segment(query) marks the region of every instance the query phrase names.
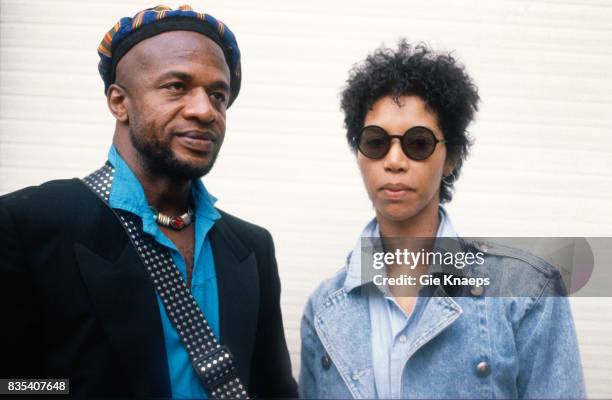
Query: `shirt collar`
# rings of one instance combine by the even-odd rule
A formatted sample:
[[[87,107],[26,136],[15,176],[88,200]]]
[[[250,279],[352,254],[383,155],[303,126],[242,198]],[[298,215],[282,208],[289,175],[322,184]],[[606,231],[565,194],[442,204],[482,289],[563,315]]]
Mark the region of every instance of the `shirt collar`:
[[[109,203],[111,207],[121,209],[138,215],[143,220],[143,231],[151,233],[157,230],[155,225],[154,214],[149,205],[143,188],[140,182],[119,153],[113,144],[108,152],[108,159],[115,169],[115,172],[109,198]],[[194,203],[194,210],[196,217],[205,218],[214,221],[220,218],[220,215],[214,206],[217,199],[208,192],[200,179],[194,179],[192,187],[192,196]]]
[[[347,274],[343,287],[347,293],[355,288],[364,284],[361,277],[361,268],[362,238],[381,238],[378,221],[374,217],[363,229],[353,249],[348,255],[346,264]],[[439,214],[440,222],[436,234],[437,238],[445,237],[446,238],[459,238],[448,214],[442,206],[439,206]]]

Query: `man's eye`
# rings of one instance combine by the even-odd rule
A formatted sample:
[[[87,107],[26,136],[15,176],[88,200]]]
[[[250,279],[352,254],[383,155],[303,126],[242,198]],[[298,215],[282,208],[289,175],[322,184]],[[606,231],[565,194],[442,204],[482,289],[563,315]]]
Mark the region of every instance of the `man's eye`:
[[[171,83],[164,86],[164,87],[169,90],[175,92],[179,92],[184,91],[186,87],[185,84],[184,84],[180,82],[173,82]]]
[[[225,103],[226,99],[226,95],[222,93],[218,92],[215,92],[210,95],[214,98],[214,99],[220,103]]]

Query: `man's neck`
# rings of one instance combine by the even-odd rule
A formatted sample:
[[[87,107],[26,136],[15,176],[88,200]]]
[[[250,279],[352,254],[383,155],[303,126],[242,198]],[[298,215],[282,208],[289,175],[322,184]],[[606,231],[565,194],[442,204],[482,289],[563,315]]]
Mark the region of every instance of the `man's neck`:
[[[186,212],[190,205],[192,182],[191,180],[178,181],[167,176],[158,176],[143,171],[135,173],[143,188],[149,204],[156,210],[167,215],[174,216],[180,215]]]
[[[176,216],[181,215],[186,212],[190,205],[191,191],[193,182],[189,179],[177,179],[166,174],[158,173],[146,167],[139,153],[131,146],[118,146],[115,141],[115,145],[122,158],[135,175],[142,186],[149,205],[159,212],[172,216]]]

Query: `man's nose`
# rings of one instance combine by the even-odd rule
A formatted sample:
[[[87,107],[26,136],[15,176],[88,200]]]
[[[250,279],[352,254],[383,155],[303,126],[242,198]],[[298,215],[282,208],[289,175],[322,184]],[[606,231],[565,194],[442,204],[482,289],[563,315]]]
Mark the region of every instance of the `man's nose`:
[[[188,100],[183,113],[184,117],[188,119],[197,119],[204,124],[210,124],[216,120],[216,112],[212,104],[208,94],[204,88],[197,88],[192,90],[188,97]]]
[[[392,138],[389,150],[385,157],[383,161],[385,170],[392,172],[405,172],[408,168],[409,161],[407,157],[404,153],[401,146],[401,141],[397,138]]]

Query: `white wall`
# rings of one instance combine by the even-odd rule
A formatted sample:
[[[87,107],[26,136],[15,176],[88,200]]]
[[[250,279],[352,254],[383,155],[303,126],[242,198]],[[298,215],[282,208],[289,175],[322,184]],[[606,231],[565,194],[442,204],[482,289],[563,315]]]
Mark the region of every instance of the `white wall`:
[[[437,49],[454,50],[479,85],[483,104],[471,132],[477,140],[449,210],[461,235],[504,236],[610,236],[612,192],[612,78],[612,2],[603,0],[563,1],[362,1],[191,1],[195,10],[207,12],[224,21],[236,33],[243,56],[243,83],[240,95],[228,114],[228,131],[221,155],[212,173],[203,180],[225,210],[269,228],[275,237],[283,287],[283,307],[287,335],[296,374],[299,366],[299,322],[303,304],[318,282],[338,269],[372,212],[352,156],[345,143],[338,96],[350,67],[383,42],[393,46],[399,37],[425,41]],[[83,176],[104,162],[115,124],[106,108],[97,67],[96,47],[106,31],[120,18],[158,2],[108,0],[102,1],[0,1],[0,194],[55,178]],[[612,397],[612,303],[611,299],[572,299],[589,392],[592,397]],[[182,3],[166,2],[174,8]]]

